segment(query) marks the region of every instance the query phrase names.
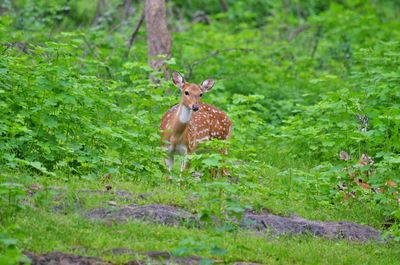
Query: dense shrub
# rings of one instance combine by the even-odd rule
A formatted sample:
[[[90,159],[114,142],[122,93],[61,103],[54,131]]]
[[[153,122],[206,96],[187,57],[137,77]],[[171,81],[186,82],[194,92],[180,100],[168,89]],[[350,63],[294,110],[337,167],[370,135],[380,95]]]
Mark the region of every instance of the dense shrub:
[[[145,172],[151,172],[156,175],[159,170],[159,163],[162,157],[158,147],[160,143],[158,131],[153,129],[157,126],[160,111],[168,98],[160,97],[164,89],[154,88],[146,81],[130,80],[130,72],[142,72],[143,77],[148,74],[140,69],[140,65],[132,64],[125,64],[125,70],[112,73],[121,76],[119,81],[104,78],[107,66],[98,60],[80,57],[82,40],[78,35],[64,34],[73,39],[70,43],[56,42],[47,42],[42,46],[30,45],[25,52],[19,50],[17,46],[10,46],[0,60],[0,81],[1,87],[0,100],[1,104],[0,141],[1,159],[6,167],[17,168],[29,166],[43,173],[58,172],[82,175],[108,173],[127,174],[139,177]]]

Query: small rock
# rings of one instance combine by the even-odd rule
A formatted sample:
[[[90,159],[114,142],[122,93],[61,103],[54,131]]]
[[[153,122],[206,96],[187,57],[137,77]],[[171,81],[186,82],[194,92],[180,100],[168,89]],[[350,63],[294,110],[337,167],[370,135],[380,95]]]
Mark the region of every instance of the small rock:
[[[339,159],[345,161],[349,161],[350,159],[350,157],[348,153],[347,152],[342,150],[343,151],[340,151],[339,155]]]
[[[117,206],[117,203],[114,201],[108,201],[108,205],[113,206]]]
[[[43,186],[39,184],[32,184],[30,187],[30,189],[34,191],[38,191],[43,190]]]

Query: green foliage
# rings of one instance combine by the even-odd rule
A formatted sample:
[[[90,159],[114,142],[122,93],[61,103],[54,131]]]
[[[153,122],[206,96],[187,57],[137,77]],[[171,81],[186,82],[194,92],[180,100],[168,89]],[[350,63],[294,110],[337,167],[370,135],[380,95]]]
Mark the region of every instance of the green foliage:
[[[0,223],[5,222],[7,219],[15,217],[18,211],[23,210],[27,206],[22,203],[22,199],[24,198],[26,194],[24,188],[21,184],[4,182],[0,184],[0,207],[1,205],[0,212]]]
[[[229,9],[224,13],[217,1],[168,1],[169,22],[173,31],[173,58],[168,61],[170,68],[184,73],[189,82],[199,83],[210,76],[217,81],[212,91],[204,96],[204,100],[226,111],[234,124],[232,137],[227,142],[215,141],[201,144],[199,152],[190,156],[191,169],[173,183],[184,196],[197,194],[196,209],[202,220],[212,222],[214,217],[240,218],[246,209],[260,210],[269,207],[278,212],[295,211],[316,219],[344,219],[351,213],[350,219],[380,227],[389,226],[388,233],[398,240],[400,213],[398,205],[399,187],[388,187],[388,181],[400,182],[400,111],[399,72],[400,38],[399,7],[397,1],[364,1],[360,0],[334,1],[313,0],[265,1],[227,1]],[[97,1],[37,1],[6,1],[0,5],[0,142],[0,173],[8,178],[0,184],[1,217],[6,216],[0,224],[8,222],[22,212],[25,190],[17,176],[28,176],[43,181],[58,179],[69,182],[78,177],[89,182],[109,173],[115,181],[124,179],[163,190],[165,168],[162,162],[165,155],[160,147],[159,122],[162,114],[178,101],[179,92],[167,81],[156,85],[148,81],[148,75],[155,74],[147,65],[146,38],[142,27],[130,52],[126,50],[126,42],[140,12],[129,13],[129,19],[120,14],[123,1],[108,0],[96,22]],[[208,248],[194,239],[178,242],[175,250],[180,255],[202,252],[217,256],[225,254],[222,247]],[[9,244],[6,238],[0,245],[2,253],[18,258],[17,243]],[[192,15],[201,9],[209,15],[210,24],[192,22]],[[359,166],[358,159],[364,153],[373,158],[374,164]],[[238,232],[236,226],[224,223],[219,227],[220,231]],[[354,181],[355,175],[372,188],[362,190]],[[213,177],[212,171],[226,169],[230,175]],[[344,149],[351,157],[346,161],[339,161],[338,155]],[[342,200],[347,193],[356,194],[352,200]],[[46,203],[38,195],[37,206]],[[339,190],[340,184],[346,184],[348,190]],[[133,10],[143,8],[134,1]],[[218,152],[228,148],[228,156]],[[191,177],[198,172],[203,175],[199,178]],[[175,197],[168,202],[176,203]],[[386,192],[373,192],[380,189]]]
[[[392,180],[399,184],[398,172],[400,168],[398,159],[400,151],[398,142],[400,121],[399,116],[399,103],[400,95],[396,87],[400,76],[392,70],[399,68],[397,55],[399,51],[399,43],[393,42],[383,42],[378,44],[373,48],[360,50],[355,56],[354,60],[358,63],[356,68],[349,77],[348,84],[340,90],[326,94],[318,104],[305,107],[299,114],[288,120],[281,136],[289,141],[295,150],[305,150],[295,153],[300,157],[308,157],[321,158],[332,161],[338,155],[341,150],[349,150],[354,164],[363,153],[367,154],[375,159],[375,164],[373,172],[369,178],[365,180],[375,188],[383,188],[388,180]],[[397,196],[391,196],[393,190],[384,195],[391,200],[392,207],[387,214],[391,215],[397,212]],[[375,197],[381,201],[382,194],[377,193]],[[337,169],[330,174],[339,174]]]
[[[202,190],[196,194],[200,197],[201,209],[199,213],[200,220],[207,222],[212,222],[214,216],[220,219],[226,219],[226,217],[233,217],[240,220],[246,209],[251,207],[240,201],[240,190],[237,186],[227,182],[214,182],[212,183],[207,183]]]
[[[151,172],[156,175],[160,168],[159,133],[151,128],[156,127],[160,116],[152,113],[159,112],[167,100],[161,96],[163,88],[154,88],[145,81],[132,80],[132,73],[144,72],[140,64],[126,63],[120,71],[112,73],[121,77],[119,81],[106,78],[108,68],[104,63],[96,59],[84,58],[79,57],[81,47],[85,44],[81,34],[63,33],[59,42],[48,42],[43,46],[30,45],[28,54],[21,53],[17,47],[10,47],[0,60],[0,78],[2,85],[0,97],[1,107],[1,116],[5,118],[0,121],[0,146],[2,163],[8,168],[21,168],[30,169],[45,175],[54,175],[50,172],[61,172],[74,175],[98,175],[105,172],[119,175],[128,174],[138,179],[146,172]],[[70,38],[72,42],[62,43],[66,38]]]
[[[30,261],[24,256],[20,250],[16,248],[17,241],[15,238],[11,238],[8,234],[0,233],[0,263],[3,264],[18,264],[22,263],[26,264],[30,264]]]
[[[192,238],[187,238],[183,240],[181,240],[178,244],[178,246],[171,252],[175,256],[186,256],[197,253],[202,252],[208,252],[213,255],[218,256],[222,256],[228,251],[217,246],[209,246],[208,244],[196,241]],[[202,259],[199,264],[213,264],[214,262],[213,260],[209,259]]]

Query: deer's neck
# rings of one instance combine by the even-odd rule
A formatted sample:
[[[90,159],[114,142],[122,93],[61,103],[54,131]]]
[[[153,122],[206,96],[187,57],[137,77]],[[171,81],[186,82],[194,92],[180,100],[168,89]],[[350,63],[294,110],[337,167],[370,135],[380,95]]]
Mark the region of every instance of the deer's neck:
[[[193,112],[193,111],[184,105],[182,104],[180,104],[178,110],[171,126],[173,131],[175,135],[182,135],[187,127],[188,124],[192,116]]]
[[[187,124],[190,120],[192,116],[193,111],[187,107],[182,104],[181,103],[178,112],[178,114],[179,122],[183,124]]]

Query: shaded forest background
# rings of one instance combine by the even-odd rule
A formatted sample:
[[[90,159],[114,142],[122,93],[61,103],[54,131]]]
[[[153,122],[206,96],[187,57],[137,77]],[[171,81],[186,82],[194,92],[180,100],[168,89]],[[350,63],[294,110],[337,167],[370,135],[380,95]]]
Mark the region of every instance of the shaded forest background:
[[[172,55],[163,59],[162,69],[180,70],[188,81],[198,83],[207,78],[213,78],[217,81],[214,89],[203,99],[226,111],[234,123],[233,137],[229,142],[230,154],[226,157],[213,153],[196,154],[191,157],[192,167],[187,176],[198,169],[206,173],[201,182],[212,182],[206,170],[219,166],[226,166],[239,184],[227,192],[240,209],[250,208],[277,207],[289,203],[288,209],[302,205],[304,213],[326,208],[343,211],[342,215],[322,214],[321,219],[338,219],[344,216],[367,223],[384,230],[398,240],[400,235],[400,216],[398,186],[400,182],[400,20],[400,5],[398,1],[360,0],[210,1],[176,1],[165,2],[166,19],[172,38]],[[84,1],[56,0],[4,0],[0,4],[0,175],[9,180],[47,178],[68,181],[74,178],[97,182],[108,173],[118,179],[144,183],[154,187],[163,184],[165,171],[158,127],[162,113],[178,101],[179,92],[163,77],[164,73],[154,70],[148,63],[148,45],[143,1],[115,0]],[[12,191],[17,195],[22,188],[4,181],[0,187],[2,203],[9,206],[8,194]],[[186,186],[203,185],[188,176]],[[141,19],[142,24],[131,43],[130,37]],[[215,148],[224,143],[215,142],[205,144]],[[370,158],[360,163],[362,153]],[[2,208],[0,214],[6,214],[11,208]],[[150,82],[149,76],[155,77],[159,83]],[[348,154],[339,158],[340,151]]]

